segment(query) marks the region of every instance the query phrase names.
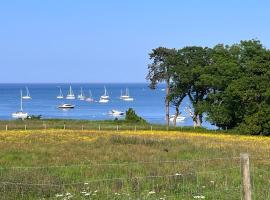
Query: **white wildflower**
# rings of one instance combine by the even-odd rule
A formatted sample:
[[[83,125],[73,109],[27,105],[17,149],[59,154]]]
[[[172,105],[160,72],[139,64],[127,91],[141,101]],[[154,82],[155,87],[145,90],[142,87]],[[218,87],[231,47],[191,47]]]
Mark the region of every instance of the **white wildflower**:
[[[205,199],[205,196],[201,195],[196,195],[198,196],[193,196],[194,199]]]
[[[151,191],[147,194],[155,194],[155,191]]]
[[[61,194],[56,194],[56,197],[63,197],[65,195]]]

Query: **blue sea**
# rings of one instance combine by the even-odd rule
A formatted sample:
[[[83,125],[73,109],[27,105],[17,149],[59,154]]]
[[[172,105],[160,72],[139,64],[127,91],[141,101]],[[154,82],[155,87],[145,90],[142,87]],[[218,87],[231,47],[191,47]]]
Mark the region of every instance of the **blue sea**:
[[[102,120],[113,119],[113,117],[108,114],[113,108],[121,111],[125,111],[129,108],[133,108],[136,112],[139,115],[151,123],[165,124],[165,109],[164,105],[165,97],[165,85],[161,84],[157,89],[153,90],[149,89],[148,84],[144,83],[126,83],[128,84],[104,83],[97,84],[89,83],[73,83],[75,84],[0,84],[0,119],[12,119],[11,114],[19,110],[20,108],[20,90],[22,89],[24,96],[26,93],[26,86],[28,88],[32,98],[31,100],[23,100],[23,110],[30,115],[42,115],[43,118],[83,119],[94,120]],[[80,94],[80,90],[82,86],[85,96],[89,95],[89,90],[91,90],[93,98],[98,102],[89,102],[76,99],[75,100],[57,99],[56,97],[59,93],[59,88],[60,86],[65,97],[67,95],[70,85],[76,97]],[[185,99],[180,109],[182,115],[186,117],[185,121],[177,124],[183,126],[192,126],[193,124],[191,117],[185,112],[185,108],[189,103],[188,99]],[[134,99],[134,101],[127,102],[120,99],[121,89],[124,91],[127,87],[129,89],[129,93]],[[105,86],[110,97],[110,101],[105,104],[98,103],[99,98],[104,92],[104,86]],[[75,109],[65,110],[58,109],[58,105],[59,105],[64,103],[69,103],[75,105]],[[210,124],[204,121],[203,125],[208,128],[213,128]],[[174,114],[174,108],[171,106],[171,114]]]

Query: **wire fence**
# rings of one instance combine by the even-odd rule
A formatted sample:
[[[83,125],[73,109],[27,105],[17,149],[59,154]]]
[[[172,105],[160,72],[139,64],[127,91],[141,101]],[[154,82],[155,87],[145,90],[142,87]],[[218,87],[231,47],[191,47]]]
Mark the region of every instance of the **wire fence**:
[[[95,161],[74,165],[27,166],[1,166],[0,171],[0,194],[2,199],[226,199],[230,200],[242,198],[242,182],[240,157],[223,157],[217,158],[190,160],[141,161],[128,163],[95,163]],[[252,199],[270,199],[270,159],[255,158],[251,157],[251,171]]]
[[[119,131],[123,130],[134,131],[146,130],[155,131],[174,130],[181,131],[193,130],[207,132],[213,132],[210,130],[202,129],[198,127],[181,126],[181,125],[174,127],[175,126],[166,127],[165,125],[151,124],[121,124],[114,123],[116,124],[110,123],[112,124],[106,123],[101,123],[99,124],[98,122],[92,123],[75,123],[77,122],[71,123],[67,123],[47,122],[47,123],[39,121],[35,122],[30,122],[24,123],[24,121],[20,121],[12,122],[13,121],[6,123],[0,121],[0,130],[6,130],[4,131],[15,130],[45,130],[49,129],[68,130],[89,130],[104,131],[108,130]],[[218,130],[213,130],[216,131]]]

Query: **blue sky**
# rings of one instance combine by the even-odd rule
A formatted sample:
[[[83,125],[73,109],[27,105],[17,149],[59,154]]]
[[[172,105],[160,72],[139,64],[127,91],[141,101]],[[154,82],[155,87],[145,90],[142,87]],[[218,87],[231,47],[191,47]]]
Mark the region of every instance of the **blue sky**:
[[[25,82],[144,82],[149,61],[148,54],[152,49],[161,46],[179,48],[189,45],[213,46],[218,43],[232,44],[245,39],[259,38],[266,47],[270,47],[270,31],[269,27],[270,11],[270,2],[265,0],[258,1],[252,0],[168,0],[84,0],[46,0],[42,1],[32,0],[1,0],[0,5],[0,83]]]

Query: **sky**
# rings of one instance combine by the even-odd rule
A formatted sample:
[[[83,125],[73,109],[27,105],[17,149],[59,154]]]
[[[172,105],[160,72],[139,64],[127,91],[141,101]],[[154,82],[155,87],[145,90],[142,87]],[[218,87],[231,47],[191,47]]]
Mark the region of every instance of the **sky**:
[[[139,0],[47,0],[40,1],[33,0],[0,0],[0,83],[70,83],[74,82],[95,83],[105,83],[146,82],[147,66],[150,62],[148,54],[154,48],[161,46],[172,48],[179,48],[190,45],[207,46],[211,47],[219,43],[230,44],[249,39],[259,39],[265,47],[270,48],[270,30],[269,26],[270,12],[270,1],[264,0]]]

